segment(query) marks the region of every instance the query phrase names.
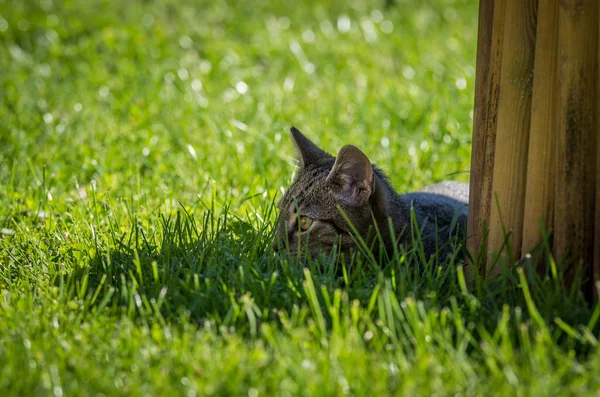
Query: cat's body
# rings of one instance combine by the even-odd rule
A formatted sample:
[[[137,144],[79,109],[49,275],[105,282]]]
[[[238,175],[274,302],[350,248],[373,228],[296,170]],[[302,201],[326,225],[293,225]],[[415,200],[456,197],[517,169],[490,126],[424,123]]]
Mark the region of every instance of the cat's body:
[[[411,208],[413,209],[422,239],[425,255],[430,256],[439,251],[443,257],[449,252],[448,248],[442,248],[455,232],[464,228],[467,216],[468,184],[455,182],[444,182],[426,187],[420,191],[401,195],[394,190],[384,173],[371,163],[361,151],[353,146],[344,146],[335,158],[317,147],[296,129],[292,127],[291,132],[299,152],[301,165],[295,180],[279,203],[280,217],[276,231],[275,248],[315,255],[321,252],[329,253],[335,246],[348,257],[356,247],[352,229],[348,224],[348,219],[367,245],[375,249],[384,249],[390,255],[396,245],[410,245],[414,234],[411,228]],[[377,229],[383,241],[383,247],[378,243]],[[393,226],[393,235],[389,228],[390,219]]]

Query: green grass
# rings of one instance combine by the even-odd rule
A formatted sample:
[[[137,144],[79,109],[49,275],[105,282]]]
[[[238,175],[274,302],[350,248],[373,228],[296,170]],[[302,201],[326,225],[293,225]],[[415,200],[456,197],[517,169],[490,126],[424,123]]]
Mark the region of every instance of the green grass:
[[[0,0],[0,389],[7,395],[251,395],[507,395],[594,394],[600,389],[599,306],[588,306],[577,291],[564,291],[559,276],[533,277],[526,259],[518,271],[467,290],[459,263],[423,262],[417,249],[389,262],[365,262],[341,276],[332,265],[312,263],[306,268],[291,258],[275,257],[269,243],[275,215],[273,203],[292,179],[295,161],[287,129],[293,124],[331,153],[348,142],[358,146],[386,171],[400,192],[445,179],[468,181],[478,2],[466,0],[372,2],[275,2],[175,1]]]

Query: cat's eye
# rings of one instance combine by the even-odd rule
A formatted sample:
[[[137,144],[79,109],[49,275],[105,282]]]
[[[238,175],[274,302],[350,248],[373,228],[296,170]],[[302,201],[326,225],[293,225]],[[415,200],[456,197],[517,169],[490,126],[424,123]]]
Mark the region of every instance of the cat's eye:
[[[301,230],[304,231],[308,230],[310,226],[311,222],[311,220],[310,218],[306,216],[302,216],[299,221],[299,225]]]

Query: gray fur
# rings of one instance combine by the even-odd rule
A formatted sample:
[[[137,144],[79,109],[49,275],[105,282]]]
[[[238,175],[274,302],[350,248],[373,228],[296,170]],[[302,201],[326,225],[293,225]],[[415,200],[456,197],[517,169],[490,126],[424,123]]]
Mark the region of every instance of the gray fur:
[[[428,257],[438,252],[443,258],[450,252],[449,247],[442,248],[452,236],[464,230],[467,218],[468,184],[448,181],[428,186],[419,191],[400,195],[394,189],[383,172],[369,162],[364,153],[352,146],[342,148],[337,158],[326,153],[311,142],[292,126],[292,134],[300,155],[301,166],[294,181],[278,204],[280,212],[274,244],[274,248],[303,252],[314,255],[321,251],[329,252],[335,246],[348,255],[356,248],[346,216],[366,242],[376,250],[378,245],[374,231],[374,225],[380,232],[384,242],[384,250],[391,254],[395,245],[411,245],[413,236],[411,225],[411,208],[419,227],[425,253]],[[394,234],[398,240],[393,241],[389,228],[389,219],[392,220]],[[450,230],[454,220],[456,227]],[[340,213],[339,208],[344,212],[345,216]]]

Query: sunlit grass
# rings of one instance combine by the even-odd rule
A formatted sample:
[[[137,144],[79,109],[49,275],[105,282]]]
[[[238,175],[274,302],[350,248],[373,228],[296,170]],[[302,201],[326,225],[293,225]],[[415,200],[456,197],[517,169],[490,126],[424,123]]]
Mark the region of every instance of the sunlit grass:
[[[371,2],[233,2],[0,0],[0,389],[12,395],[151,394],[223,395],[332,394],[377,395],[590,394],[598,390],[600,355],[597,346],[599,306],[589,307],[577,292],[564,293],[559,277],[534,278],[526,261],[509,281],[478,282],[468,291],[460,263],[422,262],[417,244],[390,261],[362,261],[345,273],[328,263],[310,263],[306,269],[293,258],[275,257],[270,247],[275,201],[293,177],[295,158],[287,130],[294,125],[332,154],[345,144],[354,143],[385,171],[400,192],[445,179],[468,181],[476,38],[477,2],[462,0]]]

